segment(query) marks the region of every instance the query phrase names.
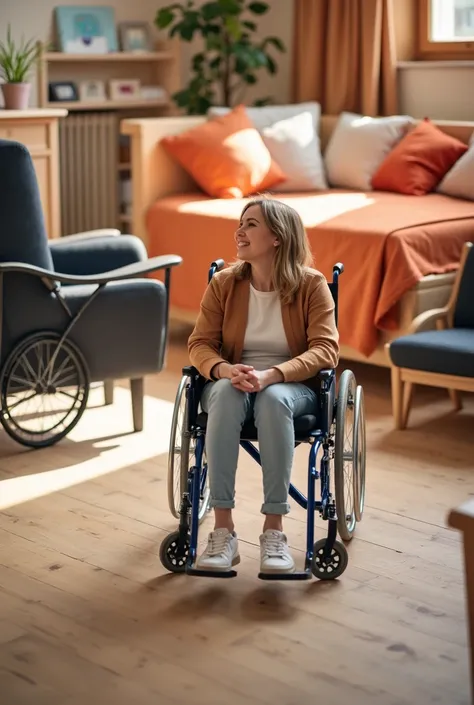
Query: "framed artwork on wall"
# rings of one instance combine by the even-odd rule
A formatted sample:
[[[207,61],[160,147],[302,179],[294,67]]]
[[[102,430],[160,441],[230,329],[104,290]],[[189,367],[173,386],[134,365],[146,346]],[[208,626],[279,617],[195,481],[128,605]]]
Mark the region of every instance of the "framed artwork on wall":
[[[59,48],[61,52],[78,54],[91,53],[101,54],[118,51],[117,34],[116,29],[114,8],[105,6],[72,6],[59,6],[55,8],[55,17]]]

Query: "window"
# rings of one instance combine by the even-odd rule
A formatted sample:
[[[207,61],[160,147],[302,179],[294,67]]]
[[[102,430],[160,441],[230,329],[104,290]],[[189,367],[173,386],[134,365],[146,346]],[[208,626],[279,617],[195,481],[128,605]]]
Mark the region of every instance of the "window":
[[[474,0],[419,0],[419,58],[436,59],[474,59]]]

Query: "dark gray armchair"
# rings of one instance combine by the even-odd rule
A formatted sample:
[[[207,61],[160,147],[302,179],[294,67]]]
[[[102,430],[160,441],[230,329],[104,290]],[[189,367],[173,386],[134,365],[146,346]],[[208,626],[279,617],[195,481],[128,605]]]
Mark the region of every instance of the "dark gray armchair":
[[[138,238],[128,235],[117,235],[115,231],[99,231],[66,237],[57,241],[47,241],[36,176],[30,154],[24,146],[12,141],[0,140],[0,420],[7,433],[20,443],[34,448],[52,445],[68,434],[79,420],[86,407],[91,382],[106,383],[106,401],[111,401],[114,380],[130,378],[135,431],[141,430],[143,423],[143,377],[148,374],[159,372],[163,367],[167,342],[171,268],[182,263],[180,256],[170,255],[148,259],[145,247]],[[155,270],[164,270],[164,282],[145,277]]]
[[[392,403],[396,429],[405,429],[408,422],[414,383],[448,389],[455,408],[458,411],[462,405],[460,391],[474,392],[474,246],[469,242],[464,245],[460,266],[447,307],[424,312],[414,319],[409,334],[396,339],[386,346],[391,362],[392,388]],[[424,330],[435,325],[436,330]]]

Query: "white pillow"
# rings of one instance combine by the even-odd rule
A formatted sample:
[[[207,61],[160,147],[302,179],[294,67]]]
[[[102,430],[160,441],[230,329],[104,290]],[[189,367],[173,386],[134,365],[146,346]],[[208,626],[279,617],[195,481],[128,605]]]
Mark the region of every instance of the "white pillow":
[[[474,131],[470,139],[468,151],[461,156],[443,178],[436,189],[440,193],[448,196],[470,200],[474,200]]]
[[[263,139],[273,159],[279,164],[283,171],[289,178],[272,190],[280,192],[289,192],[299,190],[319,190],[327,188],[319,136],[319,130],[321,107],[318,102],[311,101],[305,103],[256,107],[245,107],[246,113]],[[210,119],[227,114],[232,109],[225,107],[211,107],[207,114]]]
[[[319,135],[314,128],[314,121],[312,115],[307,111],[275,123],[271,126],[262,129],[262,138],[272,157],[281,167],[287,177],[285,181],[271,189],[276,192],[288,192],[318,190],[328,189],[321,152]]]
[[[372,190],[371,181],[373,175],[389,153],[406,134],[415,121],[409,116],[392,116],[375,118],[343,111],[332,134],[326,149],[324,159],[328,182],[332,187],[355,189],[368,192]]]
[[[314,122],[315,131],[319,134],[319,124],[321,112],[321,107],[319,103],[315,102],[305,102],[305,103],[281,105],[273,105],[258,107],[252,107],[246,106],[246,112],[249,118],[253,123],[256,129],[260,132],[266,127],[271,126],[280,121],[293,116],[306,112],[310,113]],[[210,107],[207,113],[208,118],[221,116],[226,114],[232,110],[232,108],[224,107]]]

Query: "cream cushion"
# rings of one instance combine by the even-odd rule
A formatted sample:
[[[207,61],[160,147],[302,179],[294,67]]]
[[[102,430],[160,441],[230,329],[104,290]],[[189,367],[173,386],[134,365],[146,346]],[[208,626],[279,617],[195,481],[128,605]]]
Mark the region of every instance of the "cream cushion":
[[[438,185],[436,190],[440,193],[449,196],[474,201],[474,132],[470,139],[468,151],[462,156],[446,174]]]
[[[271,189],[276,192],[287,192],[321,190],[327,189],[327,183],[325,175],[323,159],[321,153],[319,135],[315,132],[313,118],[309,112],[304,112],[280,121],[262,130],[262,138],[272,157],[281,167],[287,177],[285,181]]]
[[[409,116],[370,117],[348,112],[342,112],[339,118],[326,149],[324,159],[327,179],[330,185],[337,188],[346,188],[367,191],[372,190],[371,181],[373,175],[389,153],[406,134],[415,121]]]

